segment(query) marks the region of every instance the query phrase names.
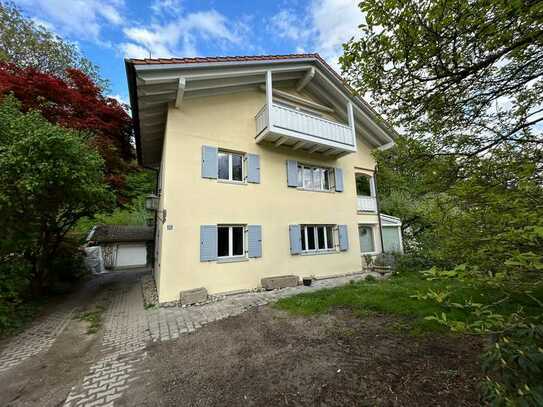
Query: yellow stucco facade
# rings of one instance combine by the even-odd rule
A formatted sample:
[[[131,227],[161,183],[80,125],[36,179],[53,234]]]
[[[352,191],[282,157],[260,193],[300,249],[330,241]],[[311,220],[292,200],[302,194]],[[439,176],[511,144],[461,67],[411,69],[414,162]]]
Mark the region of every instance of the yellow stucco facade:
[[[309,154],[286,147],[255,143],[255,116],[265,103],[265,94],[256,90],[184,100],[180,109],[169,107],[163,149],[160,179],[160,210],[166,209],[165,223],[158,222],[155,274],[160,302],[178,300],[180,291],[204,286],[210,294],[254,288],[259,286],[262,277],[292,274],[302,277],[312,275],[318,277],[356,272],[361,270],[358,230],[358,223],[377,224],[377,214],[357,214],[355,175],[356,171],[370,173],[375,164],[370,149],[363,141],[363,135],[357,135],[357,152],[335,159],[318,154]],[[262,257],[228,263],[200,261],[200,224],[254,224],[262,226]],[[202,145],[216,146],[223,149],[260,155],[260,184],[234,184],[201,177]],[[294,255],[290,254],[289,224],[348,224],[349,249],[326,254],[310,255]],[[344,176],[344,192],[322,192],[308,191],[287,187],[286,159],[310,164],[342,168]]]

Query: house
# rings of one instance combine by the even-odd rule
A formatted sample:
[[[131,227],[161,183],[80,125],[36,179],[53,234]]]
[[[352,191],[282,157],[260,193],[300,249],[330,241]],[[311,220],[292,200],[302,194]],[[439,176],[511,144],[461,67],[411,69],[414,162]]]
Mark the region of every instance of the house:
[[[148,264],[148,248],[152,247],[152,243],[154,239],[154,228],[147,226],[104,225],[97,225],[92,229],[87,237],[87,246],[100,246],[105,269],[122,269],[144,267]]]
[[[154,273],[161,302],[176,301],[181,292],[202,287],[212,294],[257,288],[265,277],[286,275],[322,277],[361,271],[363,253],[380,254],[384,238],[401,251],[400,223],[391,217],[379,217],[373,149],[392,147],[396,135],[364,100],[355,96],[330,66],[317,54],[166,59],[131,59],[125,60],[139,163],[159,172]]]

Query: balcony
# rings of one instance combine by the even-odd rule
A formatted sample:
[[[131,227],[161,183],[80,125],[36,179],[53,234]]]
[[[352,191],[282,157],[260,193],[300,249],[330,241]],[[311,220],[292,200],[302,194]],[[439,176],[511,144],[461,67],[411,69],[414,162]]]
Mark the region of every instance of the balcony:
[[[322,153],[326,155],[339,156],[354,152],[356,152],[355,138],[351,127],[343,124],[312,115],[295,109],[272,103],[270,110],[266,104],[256,115],[256,143],[265,141],[273,143],[277,146],[287,146],[296,150],[300,149],[312,153]]]
[[[357,199],[357,210],[363,212],[377,213],[377,205],[376,198],[371,196],[358,196]]]

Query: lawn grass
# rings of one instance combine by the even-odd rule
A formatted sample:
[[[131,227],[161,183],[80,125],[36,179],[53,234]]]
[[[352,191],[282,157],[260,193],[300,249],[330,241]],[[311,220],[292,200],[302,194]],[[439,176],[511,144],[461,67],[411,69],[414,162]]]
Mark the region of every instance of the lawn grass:
[[[466,300],[484,304],[492,304],[508,296],[510,299],[499,304],[497,310],[506,315],[513,313],[521,307],[529,314],[535,314],[541,310],[532,298],[513,292],[505,292],[501,289],[468,285],[455,279],[443,280],[426,280],[419,273],[410,272],[395,275],[386,280],[359,281],[340,287],[302,294],[281,300],[276,303],[274,307],[299,315],[307,315],[327,313],[336,308],[346,308],[352,310],[354,314],[362,317],[370,313],[381,313],[407,317],[411,333],[416,334],[428,332],[444,332],[446,328],[434,321],[424,320],[427,315],[440,314],[445,311],[447,318],[467,321],[473,317],[461,309],[451,308],[445,308],[431,300],[421,300],[411,297],[419,292],[425,294],[429,289],[451,291],[450,302],[462,303]],[[543,290],[540,286],[538,291],[534,291],[532,295],[537,298],[543,299]]]

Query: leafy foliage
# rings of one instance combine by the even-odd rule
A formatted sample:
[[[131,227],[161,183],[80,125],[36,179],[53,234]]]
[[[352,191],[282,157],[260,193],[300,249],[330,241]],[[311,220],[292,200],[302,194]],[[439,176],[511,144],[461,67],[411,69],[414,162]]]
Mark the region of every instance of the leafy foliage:
[[[361,93],[369,92],[379,110],[404,132],[394,149],[377,153],[382,211],[402,218],[405,247],[411,264],[435,266],[426,274],[434,280],[460,281],[471,286],[491,286],[508,295],[491,302],[459,297],[454,288],[420,291],[416,296],[422,302],[432,301],[441,308],[426,319],[458,332],[496,336],[498,344],[507,338],[508,346],[501,347],[499,359],[495,350],[489,349],[484,357],[488,378],[485,382],[485,398],[495,405],[541,405],[542,391],[535,378],[543,369],[540,358],[535,350],[541,348],[540,321],[521,307],[523,297],[534,300],[532,306],[541,314],[541,304],[530,292],[540,284],[543,267],[543,112],[543,17],[543,3],[538,1],[438,0],[378,0],[360,2],[360,8],[366,14],[360,35],[346,44],[341,64],[351,86]],[[502,311],[505,303],[518,306],[514,313]]]
[[[132,143],[132,126],[130,117],[122,105],[112,98],[104,97],[100,88],[93,83],[91,79],[79,70],[71,68],[66,69],[66,80],[50,74],[42,73],[33,68],[20,68],[12,64],[0,62],[0,95],[13,94],[21,103],[22,111],[37,110],[50,122],[66,128],[86,132],[93,137],[88,137],[88,142],[99,151],[106,164],[106,173],[108,182],[116,189],[121,190],[124,184],[125,174],[131,167],[130,163],[134,155]]]
[[[102,158],[86,141],[85,135],[50,123],[35,111],[24,113],[19,110],[20,103],[12,97],[6,97],[0,105],[0,207],[2,211],[0,222],[4,235],[0,243],[0,260],[16,255],[31,267],[30,276],[35,293],[40,292],[49,275],[50,263],[70,230],[80,218],[111,208],[114,203],[113,195],[104,182],[104,167]]]
[[[361,27],[362,38],[352,40],[345,45],[345,53],[340,61],[351,85],[362,93],[369,92],[379,108],[395,124],[402,127],[408,134],[418,137],[431,137],[434,154],[452,155],[467,160],[506,145],[522,149],[542,147],[543,129],[533,126],[543,120],[541,97],[543,89],[543,66],[540,62],[543,57],[543,4],[538,1],[510,1],[468,0],[436,1],[373,0],[360,2],[360,7],[367,17]]]
[[[83,72],[103,89],[107,88],[107,81],[99,76],[98,67],[81,54],[76,44],[69,43],[40,25],[22,15],[20,11],[12,2],[0,2],[0,61],[5,61],[13,63],[22,68],[33,68],[41,72],[57,76],[65,80],[70,78],[66,75],[66,68],[77,68]]]

